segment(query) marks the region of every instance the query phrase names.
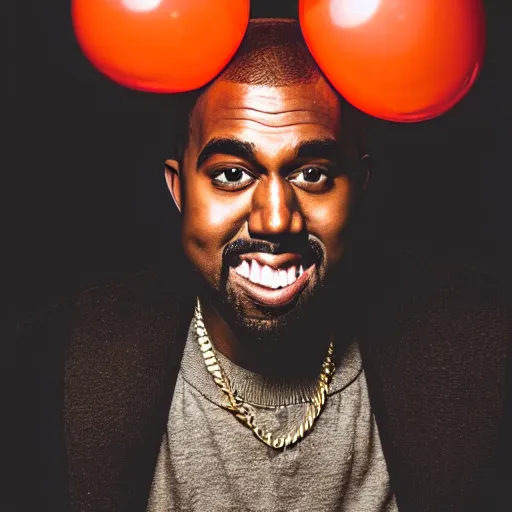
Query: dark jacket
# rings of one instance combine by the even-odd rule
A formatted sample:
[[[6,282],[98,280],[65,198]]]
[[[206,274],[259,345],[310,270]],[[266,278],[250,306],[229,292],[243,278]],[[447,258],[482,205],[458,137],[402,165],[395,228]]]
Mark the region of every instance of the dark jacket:
[[[492,280],[471,267],[407,256],[362,264],[364,278],[357,290],[359,315],[358,332],[373,410],[376,416],[393,487],[400,511],[471,511],[512,510],[511,502],[497,506],[497,483],[504,480],[504,449],[510,446],[504,421],[507,355],[509,336],[508,314]],[[193,311],[194,297],[186,284],[169,275],[142,273],[120,284],[98,287],[39,316],[22,329],[18,345],[34,384],[26,396],[30,427],[24,431],[23,486],[25,492],[18,495],[19,510],[54,510],[126,512],[145,509],[161,437],[164,431],[188,327]]]

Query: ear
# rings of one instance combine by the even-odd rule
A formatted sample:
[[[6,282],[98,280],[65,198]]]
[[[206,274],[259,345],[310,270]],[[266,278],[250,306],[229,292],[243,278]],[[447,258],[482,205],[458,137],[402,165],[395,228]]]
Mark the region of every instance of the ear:
[[[167,186],[174,201],[180,213],[181,213],[181,187],[180,166],[178,161],[173,159],[168,159],[165,163],[165,177]]]

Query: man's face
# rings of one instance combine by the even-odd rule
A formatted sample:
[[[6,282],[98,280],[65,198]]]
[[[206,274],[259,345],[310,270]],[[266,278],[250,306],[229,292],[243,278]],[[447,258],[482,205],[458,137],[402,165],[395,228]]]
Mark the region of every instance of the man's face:
[[[268,331],[279,328],[307,312],[307,307],[314,303],[322,284],[342,259],[346,243],[344,235],[356,184],[348,175],[357,163],[357,150],[347,137],[339,100],[328,84],[322,79],[315,84],[285,87],[255,86],[217,80],[201,97],[192,112],[189,141],[180,170],[167,172],[167,180],[182,215],[182,242],[188,258],[205,279],[218,302],[235,314],[239,325],[258,331]],[[170,162],[170,167],[177,168],[177,162]]]

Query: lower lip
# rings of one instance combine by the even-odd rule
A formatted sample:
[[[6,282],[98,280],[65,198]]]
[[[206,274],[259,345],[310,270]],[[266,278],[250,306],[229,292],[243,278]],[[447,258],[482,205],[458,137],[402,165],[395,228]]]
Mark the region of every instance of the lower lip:
[[[230,279],[243,290],[245,294],[255,302],[261,305],[273,307],[281,307],[290,303],[300,294],[307,284],[316,266],[314,265],[305,270],[301,276],[296,279],[293,283],[283,288],[275,289],[268,288],[253,282],[235,272],[233,268],[230,268]]]

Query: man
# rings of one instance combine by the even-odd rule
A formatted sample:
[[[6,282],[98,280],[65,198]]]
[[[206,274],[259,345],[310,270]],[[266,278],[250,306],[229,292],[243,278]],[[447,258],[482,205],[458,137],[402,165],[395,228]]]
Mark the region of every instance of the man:
[[[369,255],[351,242],[369,171],[356,116],[329,85],[308,53],[296,22],[287,20],[253,21],[236,56],[219,77],[200,92],[192,107],[180,150],[166,162],[166,182],[182,218],[182,247],[195,272],[172,263],[164,276],[141,275],[124,284],[98,288],[36,320],[20,343],[29,345],[45,339],[52,365],[42,367],[47,392],[44,403],[42,460],[52,460],[41,493],[48,509],[71,506],[72,510],[349,510],[492,510],[494,471],[499,430],[503,416],[508,318],[489,282],[474,272],[408,259]]]
[[[395,510],[376,428],[371,417],[367,395],[356,347],[339,360],[335,381],[316,405],[311,400],[319,392],[317,382],[331,340],[339,344],[340,357],[349,341],[340,301],[345,291],[338,294],[338,304],[333,303],[331,289],[347,249],[346,233],[353,204],[367,179],[350,122],[343,105],[306,52],[297,23],[285,21],[254,21],[238,54],[221,76],[203,92],[191,112],[189,136],[182,159],[167,161],[167,183],[183,219],[182,240],[187,256],[206,282],[201,295],[201,309],[210,343],[205,341],[206,368],[193,324],[175,393],[154,482],[149,510],[205,509],[298,510],[335,510],[342,506],[349,509]],[[249,430],[220,408],[226,399],[208,372],[208,367],[219,380],[226,373],[225,386],[237,392],[255,419]],[[193,483],[197,465],[202,463],[204,478]],[[317,424],[313,422],[324,399],[327,406]],[[316,481],[317,493],[300,492]],[[251,429],[269,445],[270,449],[252,435]],[[301,441],[305,430],[311,429],[309,437]],[[175,460],[189,460],[185,466]]]

